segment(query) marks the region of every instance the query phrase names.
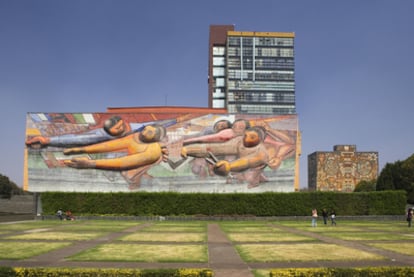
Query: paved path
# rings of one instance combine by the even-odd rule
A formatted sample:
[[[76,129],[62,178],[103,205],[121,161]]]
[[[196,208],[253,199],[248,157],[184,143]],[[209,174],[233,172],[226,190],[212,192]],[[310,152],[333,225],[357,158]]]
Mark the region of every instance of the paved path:
[[[215,277],[253,277],[252,269],[259,269],[305,267],[364,267],[371,266],[375,267],[380,266],[412,266],[414,263],[414,257],[371,247],[355,241],[347,241],[330,238],[314,232],[300,230],[273,223],[269,223],[270,226],[284,230],[288,232],[312,237],[321,241],[357,249],[387,257],[383,260],[347,261],[325,261],[291,262],[253,263],[245,263],[238,254],[232,242],[228,240],[226,235],[217,223],[209,223],[207,232],[208,236],[207,244],[209,253],[209,263],[154,263],[132,262],[79,262],[69,261],[64,258],[89,248],[94,247],[100,244],[113,241],[127,233],[131,233],[143,228],[150,226],[152,222],[141,224],[120,232],[114,232],[99,238],[87,241],[76,241],[70,246],[24,260],[0,260],[0,265],[4,266],[19,267],[78,267],[101,268],[139,268],[143,269],[166,268],[209,268],[213,270]],[[0,236],[0,246],[2,237]]]

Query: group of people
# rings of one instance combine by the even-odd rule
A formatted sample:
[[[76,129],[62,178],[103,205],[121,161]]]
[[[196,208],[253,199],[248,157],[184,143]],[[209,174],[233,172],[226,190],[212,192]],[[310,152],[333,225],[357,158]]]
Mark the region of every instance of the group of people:
[[[334,209],[330,209],[332,210],[329,212],[324,208],[323,210],[322,208],[322,214],[324,225],[327,225],[328,219],[329,218],[330,218],[331,224],[331,226],[335,226],[337,225],[336,220],[336,213]],[[317,227],[317,225],[318,213],[316,208],[315,208],[313,209],[312,210],[312,219],[311,226],[313,227]]]
[[[62,209],[59,209],[56,214],[59,219],[62,220],[71,220],[71,221],[75,220],[75,218],[71,211],[69,210],[68,210],[64,213]]]

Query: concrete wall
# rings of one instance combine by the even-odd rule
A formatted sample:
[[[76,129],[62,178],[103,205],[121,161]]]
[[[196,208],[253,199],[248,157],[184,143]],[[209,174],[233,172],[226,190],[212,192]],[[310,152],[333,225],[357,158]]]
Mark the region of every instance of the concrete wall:
[[[0,214],[35,214],[35,196],[33,195],[16,195],[11,197],[11,199],[0,199]]]

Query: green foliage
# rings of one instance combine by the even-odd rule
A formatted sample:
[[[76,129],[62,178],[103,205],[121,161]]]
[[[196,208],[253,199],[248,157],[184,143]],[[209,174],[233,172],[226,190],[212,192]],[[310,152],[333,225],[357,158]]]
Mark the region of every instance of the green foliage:
[[[20,188],[6,176],[0,174],[0,197],[3,198],[11,198],[12,195],[17,195],[24,194],[23,190]]]
[[[405,190],[407,193],[407,203],[414,204],[414,155],[413,155],[403,161],[398,161],[392,164],[391,163],[387,163],[384,168],[381,172],[378,178],[377,183],[377,191],[388,190]]]
[[[341,215],[400,215],[405,209],[405,203],[406,195],[405,191],[377,191],[373,192],[349,193],[327,192],[308,192],[278,193],[272,192],[252,194],[247,193],[243,194],[177,193],[170,192],[154,193],[145,192],[129,193],[80,193],[46,192],[41,194],[41,201],[44,214],[54,215],[58,209],[70,210],[76,215],[146,216],[178,216],[183,215],[190,216],[194,215],[215,216],[308,216],[312,208],[334,210]]]
[[[297,277],[301,276],[305,277],[338,277],[342,276],[345,277],[349,276],[358,277],[397,276],[412,276],[414,273],[414,268],[408,267],[368,267],[366,268],[299,268],[277,269],[271,269],[269,276],[272,277]]]
[[[108,269],[74,268],[22,268],[0,267],[0,277],[41,277],[45,276],[52,277],[57,277],[61,276],[72,277],[85,276],[92,277],[96,276],[103,277],[170,277],[212,277],[213,275],[212,271],[208,269],[146,269],[142,270],[138,269]]]
[[[368,180],[362,180],[357,184],[355,190],[354,188],[354,192],[362,192],[375,191],[376,189],[376,180],[366,181]]]
[[[16,276],[16,274],[12,267],[6,267],[0,266],[0,277],[12,277]]]

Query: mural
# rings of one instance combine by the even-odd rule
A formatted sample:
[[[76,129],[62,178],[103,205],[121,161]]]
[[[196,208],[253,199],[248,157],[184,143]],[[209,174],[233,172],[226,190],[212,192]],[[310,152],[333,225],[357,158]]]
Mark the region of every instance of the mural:
[[[269,116],[181,113],[143,115],[131,113],[84,113],[80,114],[62,113],[28,113],[27,117],[26,136],[26,155],[25,162],[26,180],[25,189],[35,192],[46,191],[98,191],[102,192],[135,191],[217,192],[222,193],[237,192],[294,191],[297,138],[297,115]]]
[[[378,176],[378,152],[358,152],[355,145],[336,145],[333,152],[315,152],[309,155],[308,160],[309,188],[313,190],[328,191],[332,191],[353,192],[357,184],[361,181],[370,181],[376,179]]]

